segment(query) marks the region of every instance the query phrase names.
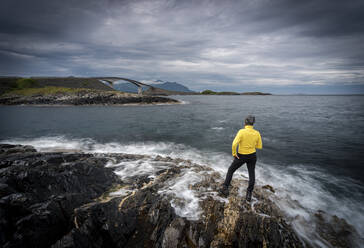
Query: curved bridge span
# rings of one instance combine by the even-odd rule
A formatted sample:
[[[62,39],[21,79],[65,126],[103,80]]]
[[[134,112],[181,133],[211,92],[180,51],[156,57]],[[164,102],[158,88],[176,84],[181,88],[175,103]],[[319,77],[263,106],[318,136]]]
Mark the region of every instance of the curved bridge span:
[[[125,81],[129,82],[137,86],[138,88],[138,94],[141,95],[142,95],[142,86],[147,86],[152,91],[156,88],[152,86],[144,83],[142,83],[138,81],[126,78],[116,77],[101,77],[99,78],[94,78],[96,79],[104,81],[110,83],[112,86],[114,82],[122,80]]]

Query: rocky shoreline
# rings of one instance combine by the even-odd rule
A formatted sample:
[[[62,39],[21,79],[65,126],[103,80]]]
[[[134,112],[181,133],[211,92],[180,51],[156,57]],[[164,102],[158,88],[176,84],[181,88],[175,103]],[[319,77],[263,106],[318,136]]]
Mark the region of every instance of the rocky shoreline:
[[[301,239],[286,220],[280,210],[270,198],[274,194],[274,190],[270,185],[257,186],[253,196],[255,200],[252,204],[246,204],[240,190],[246,187],[248,181],[234,178],[229,199],[219,197],[216,192],[222,180],[221,175],[207,166],[195,164],[190,161],[166,157],[123,154],[98,154],[76,153],[72,151],[42,153],[29,146],[11,145],[1,144],[0,152],[0,247],[7,247],[186,247],[312,247]],[[327,218],[326,213],[317,213],[317,218],[322,220],[323,225],[316,230],[328,238],[324,241],[335,247],[353,247],[349,238],[356,233],[344,220],[336,218],[335,226],[325,222]],[[198,182],[186,185],[186,189],[198,199],[198,211],[194,211],[192,216],[185,213],[195,203],[180,197],[182,192],[174,190],[183,178],[190,178],[189,172],[197,173],[201,178]],[[147,173],[133,173],[134,168],[151,166]]]
[[[68,105],[113,105],[136,104],[155,104],[176,103],[180,103],[177,100],[165,97],[153,96],[141,96],[134,94],[130,94],[113,91],[98,91],[82,91],[72,94],[66,94],[64,93],[48,95],[34,95],[28,96],[12,95],[8,95],[0,97],[0,105]]]

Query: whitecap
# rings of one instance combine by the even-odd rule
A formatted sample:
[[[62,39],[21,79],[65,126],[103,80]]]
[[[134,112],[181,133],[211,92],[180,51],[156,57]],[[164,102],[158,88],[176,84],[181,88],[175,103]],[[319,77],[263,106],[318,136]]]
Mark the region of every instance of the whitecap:
[[[213,127],[210,129],[215,130],[219,130],[217,131],[222,130],[225,128],[223,127]]]

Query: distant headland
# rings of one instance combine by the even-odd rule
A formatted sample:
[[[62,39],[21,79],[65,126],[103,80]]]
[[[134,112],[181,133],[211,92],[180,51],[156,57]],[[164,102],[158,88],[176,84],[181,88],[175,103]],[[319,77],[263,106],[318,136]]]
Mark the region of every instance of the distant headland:
[[[272,95],[271,93],[255,92],[244,92],[240,93],[236,92],[229,92],[227,91],[217,92],[210,90],[205,90],[200,93],[203,95]]]

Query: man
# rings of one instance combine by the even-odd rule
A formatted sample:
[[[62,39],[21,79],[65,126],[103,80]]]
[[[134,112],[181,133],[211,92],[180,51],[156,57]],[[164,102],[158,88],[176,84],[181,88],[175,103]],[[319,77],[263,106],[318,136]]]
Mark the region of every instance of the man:
[[[253,126],[255,122],[255,117],[250,115],[245,118],[244,125],[245,123],[245,128],[239,130],[232,144],[232,154],[234,159],[228,170],[225,181],[220,190],[220,193],[226,197],[229,193],[229,186],[234,172],[246,162],[248,170],[249,176],[249,185],[247,189],[246,195],[246,199],[249,203],[251,200],[253,190],[255,181],[255,166],[257,158],[256,155],[256,148],[262,149],[262,142],[261,137],[259,131],[255,130]]]

